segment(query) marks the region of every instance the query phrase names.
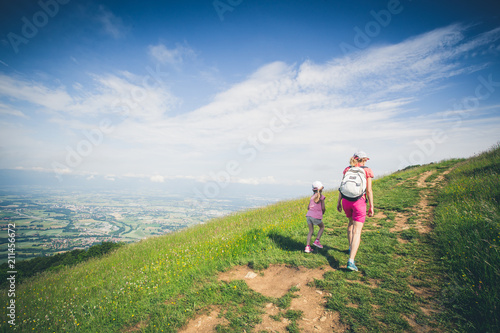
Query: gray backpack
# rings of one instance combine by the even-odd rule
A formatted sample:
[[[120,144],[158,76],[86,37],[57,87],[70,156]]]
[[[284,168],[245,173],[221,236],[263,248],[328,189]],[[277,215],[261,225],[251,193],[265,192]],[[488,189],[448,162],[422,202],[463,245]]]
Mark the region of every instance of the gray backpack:
[[[339,190],[342,197],[350,201],[356,201],[364,195],[366,191],[366,174],[363,166],[359,167],[350,167],[345,173],[340,185]]]

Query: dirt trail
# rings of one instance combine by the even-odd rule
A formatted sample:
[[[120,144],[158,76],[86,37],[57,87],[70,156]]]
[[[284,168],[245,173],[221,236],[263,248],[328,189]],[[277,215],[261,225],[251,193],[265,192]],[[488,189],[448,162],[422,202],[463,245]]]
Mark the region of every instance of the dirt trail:
[[[431,190],[439,186],[444,179],[445,175],[452,171],[453,167],[441,173],[431,182],[426,180],[438,170],[432,170],[425,172],[418,177],[416,186],[422,189],[419,202],[409,212],[401,213],[397,212],[395,219],[396,225],[389,231],[398,232],[413,227],[421,234],[425,234],[431,231],[430,225],[433,214],[434,206],[429,205],[429,197]],[[409,287],[415,294],[426,301],[420,308],[428,317],[432,317],[437,311],[437,306],[432,299],[435,292],[431,288],[416,286],[410,284]],[[423,332],[434,331],[429,327],[420,325],[411,317],[404,316],[407,321],[414,331],[419,332]],[[413,225],[407,223],[412,216],[415,220]],[[399,243],[406,243],[406,240],[398,238]]]
[[[298,268],[281,265],[271,265],[268,269],[256,272],[246,266],[239,266],[219,275],[219,280],[223,281],[242,280],[253,290],[267,296],[278,298],[286,294],[291,287],[295,286],[300,290],[294,293],[298,297],[293,299],[290,309],[303,311],[303,317],[298,323],[301,332],[344,332],[348,328],[340,323],[338,313],[325,309],[326,297],[330,296],[322,291],[308,285],[313,279],[322,279],[325,272],[335,269],[328,266],[317,269]],[[433,209],[428,200],[432,188],[439,186],[445,175],[451,171],[450,169],[437,176],[433,181],[425,181],[437,170],[431,170],[420,175],[417,180],[417,186],[422,189],[419,202],[408,212],[396,214],[396,226],[390,230],[394,232],[399,232],[413,226],[421,233],[427,233],[431,230],[429,224]],[[180,332],[184,333],[199,332],[213,332],[216,324],[224,324],[224,318],[218,318],[221,309],[211,309],[208,314],[202,314],[190,321]],[[269,316],[276,316],[282,310],[272,303],[268,303],[265,307],[265,313],[262,317],[262,322],[255,328],[253,332],[287,332],[286,328],[289,323],[286,318],[276,321]],[[435,306],[431,300],[434,292],[428,288],[410,286],[411,290],[417,295],[426,300],[425,304],[421,308],[424,313],[429,316],[436,312]],[[421,332],[436,331],[436,329],[418,324],[414,318],[404,317],[415,332]],[[380,281],[373,281],[366,282],[371,288],[377,288]],[[416,223],[412,225],[406,224],[411,216],[416,216]],[[378,212],[374,219],[383,219],[387,217],[382,212]],[[349,281],[355,283],[361,283],[357,281]]]
[[[302,267],[296,268],[283,265],[271,265],[267,270],[256,272],[246,266],[238,266],[229,271],[219,274],[219,280],[223,281],[244,280],[251,289],[269,297],[279,298],[283,296],[293,287],[297,287],[298,291],[293,294],[297,297],[292,300],[289,310],[299,310],[303,312],[302,318],[298,323],[301,332],[345,332],[345,327],[339,323],[339,315],[324,308],[328,294],[307,285],[315,279],[322,279],[325,273],[334,269],[328,266],[317,269],[309,269]],[[254,332],[287,332],[286,327],[291,323],[284,317],[279,322],[270,317],[284,311],[272,303],[268,303],[265,307],[265,313],[260,324],[255,327]],[[199,332],[213,332],[216,325],[222,323],[217,317],[221,310],[213,310],[209,316],[201,315],[193,320],[180,332],[184,333]]]
[[[419,203],[413,208],[412,212],[396,212],[395,219],[396,225],[389,230],[392,232],[399,232],[403,230],[407,229],[411,227],[408,223],[409,217],[417,217],[416,221],[416,229],[421,233],[426,233],[430,231],[429,226],[422,220],[418,217],[422,217],[426,219],[432,211],[428,204],[427,198],[429,194],[429,190],[422,190]],[[427,184],[426,179],[437,171],[431,170],[423,173],[417,180],[417,187],[426,189],[428,186],[434,187],[435,183],[431,183]],[[400,242],[404,242],[405,240],[399,239]]]
[[[389,230],[392,232],[399,232],[413,226],[407,223],[411,217],[415,217],[415,227],[419,233],[427,233],[431,231],[430,226],[430,218],[432,217],[433,207],[429,205],[429,197],[431,190],[440,184],[444,178],[452,169],[448,169],[440,174],[432,181],[427,182],[426,180],[437,171],[436,170],[432,170],[422,173],[417,180],[417,187],[422,188],[419,202],[408,212],[396,212],[395,219],[396,225]],[[380,215],[374,217],[380,217],[384,215]],[[400,243],[405,241],[400,239]]]

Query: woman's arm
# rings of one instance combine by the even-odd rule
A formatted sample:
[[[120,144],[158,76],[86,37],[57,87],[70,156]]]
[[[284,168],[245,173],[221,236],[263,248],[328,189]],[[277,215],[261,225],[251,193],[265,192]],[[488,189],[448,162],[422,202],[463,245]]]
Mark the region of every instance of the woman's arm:
[[[372,182],[372,178],[367,178],[367,197],[369,204],[369,211],[368,216],[372,217],[374,214],[374,204],[373,199]]]
[[[342,203],[341,205],[342,196],[339,190],[338,199],[337,206],[337,210],[340,212],[342,212]]]

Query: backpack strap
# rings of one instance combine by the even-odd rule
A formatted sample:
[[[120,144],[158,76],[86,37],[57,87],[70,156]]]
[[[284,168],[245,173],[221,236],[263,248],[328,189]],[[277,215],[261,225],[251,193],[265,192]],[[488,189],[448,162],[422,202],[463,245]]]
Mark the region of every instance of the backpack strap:
[[[366,190],[364,196],[365,194],[365,201],[367,204],[368,200],[368,196],[366,194]],[[359,166],[364,169],[365,168],[369,168],[366,166]],[[366,170],[365,173],[366,177],[367,175],[366,174]],[[367,176],[367,180],[368,182],[368,178]]]

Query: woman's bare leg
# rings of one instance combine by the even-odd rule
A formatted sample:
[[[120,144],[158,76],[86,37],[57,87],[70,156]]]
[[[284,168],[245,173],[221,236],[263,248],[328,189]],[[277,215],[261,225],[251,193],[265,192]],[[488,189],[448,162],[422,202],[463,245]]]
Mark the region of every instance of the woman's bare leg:
[[[356,255],[360,244],[361,238],[361,233],[364,223],[355,221],[353,221],[352,226],[350,247],[351,247],[350,255],[350,259],[354,260],[354,259]]]

